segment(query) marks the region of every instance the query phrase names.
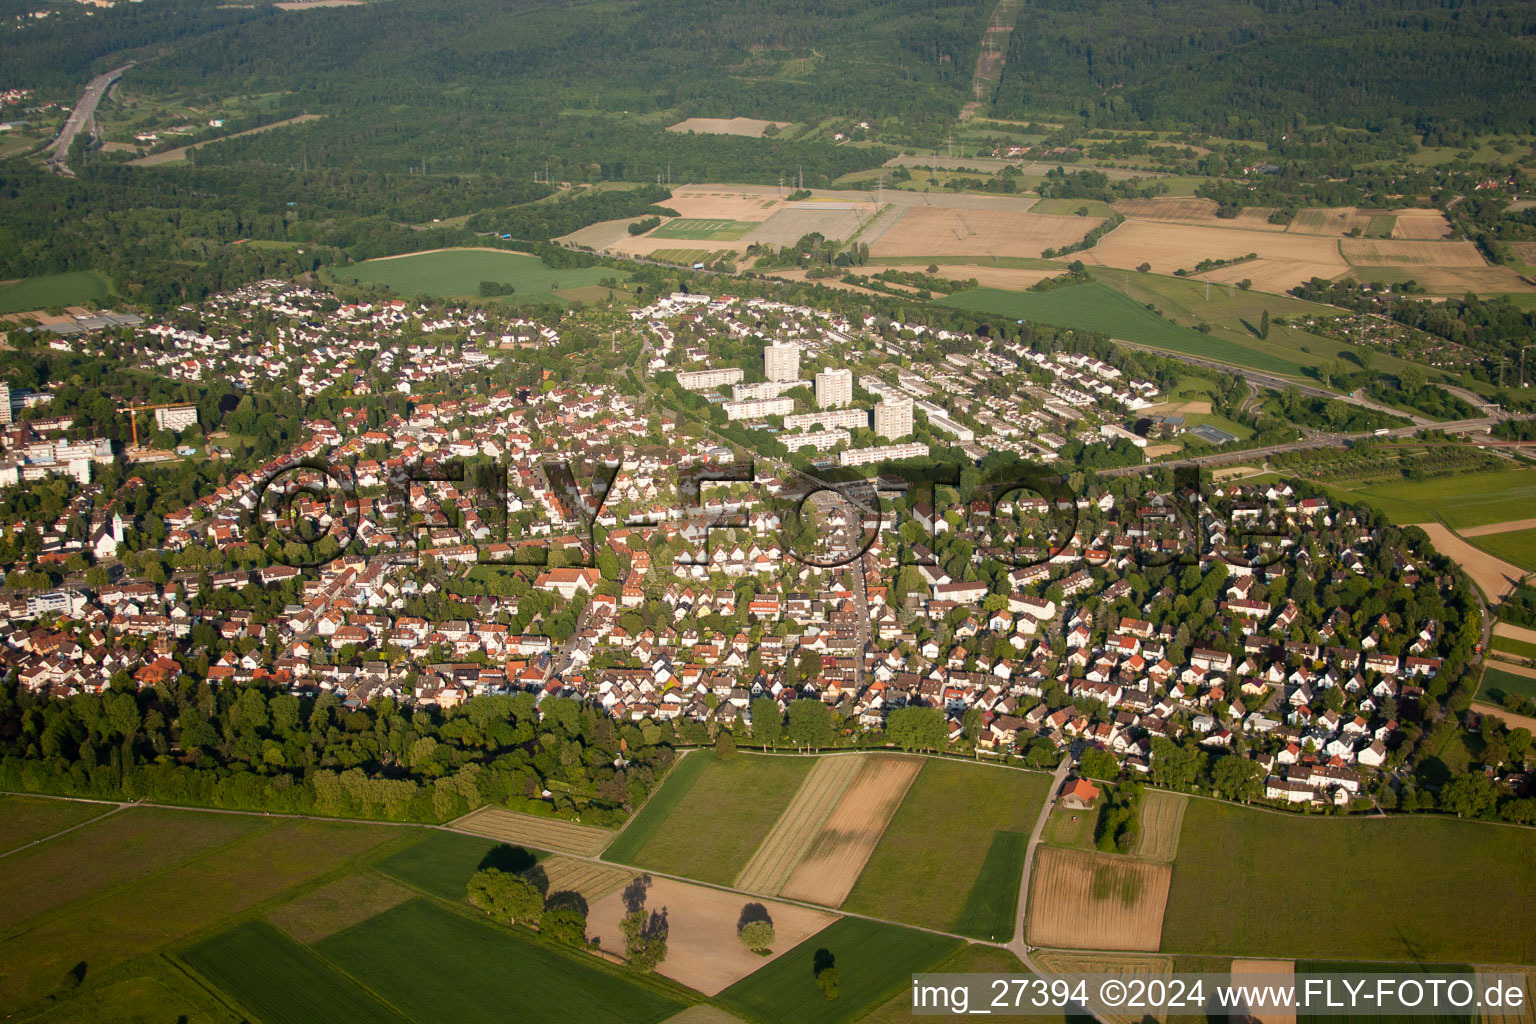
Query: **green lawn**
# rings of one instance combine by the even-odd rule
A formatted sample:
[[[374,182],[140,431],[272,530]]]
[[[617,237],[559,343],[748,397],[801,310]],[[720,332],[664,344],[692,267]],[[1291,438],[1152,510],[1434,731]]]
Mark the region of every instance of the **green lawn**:
[[[246,922],[182,953],[180,958],[263,1020],[293,1024],[408,1024],[406,1019],[381,1002],[378,998],[311,951],[266,923]]]
[[[1301,817],[1197,799],[1186,810],[1162,933],[1162,950],[1179,953],[1239,956],[1364,958],[1499,963],[1536,963],[1536,933],[1530,926],[1531,865],[1536,858],[1536,831],[1425,815],[1385,819]]]
[[[1030,833],[1050,783],[1049,775],[965,761],[929,759],[912,785],[842,908],[850,911],[985,938],[994,933],[1011,936],[1022,865],[1022,849],[1015,849],[1013,839],[996,840],[999,832]]]
[[[339,280],[356,279],[364,283],[382,284],[401,295],[409,297],[423,294],[438,298],[476,298],[482,280],[513,285],[514,292],[499,299],[506,302],[561,302],[553,291],[599,284],[600,279],[623,275],[608,267],[552,269],[537,258],[526,254],[480,249],[450,249],[440,251],[371,260],[349,266],[331,268],[331,273]]]
[[[719,994],[721,1004],[769,1024],[843,1024],[854,1021],[911,986],[911,974],[929,970],[961,948],[961,941],[891,925],[851,918],[843,918]],[[818,949],[830,951],[840,979],[837,998],[829,1000],[818,986],[814,968]]]
[[[1493,667],[1491,662],[1485,668],[1477,696],[1481,699],[1497,704],[1501,703],[1504,693],[1516,693],[1532,699],[1536,699],[1536,678],[1518,674]]]
[[[1073,810],[1059,806],[1053,809],[1047,820],[1041,839],[1046,843],[1071,849],[1096,850],[1095,831],[1102,801],[1096,800],[1088,810]]]
[[[114,294],[107,278],[97,271],[74,271],[23,279],[9,284],[0,285],[0,314],[38,310],[58,306],[99,306],[107,304]]]
[[[602,859],[622,863],[631,862],[658,831],[666,820],[697,782],[699,777],[716,759],[713,750],[696,750],[684,756],[674,764],[658,789],[602,853]]]
[[[646,827],[641,836],[626,841],[630,828],[605,853],[603,858],[719,884],[730,885],[786,807],[815,762],[815,758],[742,754],[727,762],[711,757],[685,792],[669,800],[663,819],[633,823]],[[683,768],[701,754],[689,754],[678,768]],[[658,798],[667,795],[665,785]]]
[[[1326,485],[1329,491],[1348,499],[1374,505],[1395,524],[1441,521],[1453,529],[1476,526],[1527,518],[1536,499],[1536,470],[1524,469],[1465,474],[1432,478],[1427,480],[1375,483],[1353,488],[1337,485]],[[1474,538],[1477,544],[1503,535]]]
[[[756,227],[758,223],[721,219],[699,218],[680,218],[663,224],[649,233],[648,237],[670,239],[729,241],[738,239]]]
[[[1536,571],[1536,529],[1526,529],[1469,538],[1469,542],[1475,546],[1527,571]]]
[[[450,1021],[456,1024],[567,1024],[645,1024],[663,1020],[683,1009],[685,1003],[669,983],[631,977],[583,952],[566,951],[461,914],[428,900],[413,900],[318,943],[319,952],[419,1024]]]
[[[952,307],[1100,333],[1112,337],[1169,351],[1283,374],[1300,375],[1300,363],[1272,352],[1261,351],[1175,324],[1150,311],[1122,293],[1099,281],[1036,292],[1011,292],[988,287],[954,294],[940,301]]]
[[[417,843],[385,859],[375,866],[381,871],[416,888],[451,901],[463,899],[468,881],[480,868],[493,866],[510,871],[522,871],[547,855],[483,838],[448,832],[433,832]]]

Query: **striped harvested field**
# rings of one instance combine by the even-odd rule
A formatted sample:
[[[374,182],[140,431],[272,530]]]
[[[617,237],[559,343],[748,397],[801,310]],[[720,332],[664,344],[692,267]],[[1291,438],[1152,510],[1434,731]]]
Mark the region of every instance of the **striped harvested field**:
[[[590,904],[625,886],[636,876],[635,872],[611,864],[575,860],[557,856],[548,859],[523,872],[524,876],[539,886],[546,896],[559,892],[577,892]]]
[[[1437,209],[1415,209],[1398,211],[1392,234],[1393,238],[1422,240],[1427,239],[1443,239],[1451,233],[1451,228],[1443,213]]]
[[[1043,969],[1055,973],[1084,973],[1114,975],[1122,977],[1169,978],[1173,972],[1173,958],[1164,956],[1128,953],[1086,952],[1048,949],[1036,951],[1032,957]],[[1151,1015],[1160,1022],[1166,1020],[1166,1011],[1147,1014],[1121,1014],[1105,1013],[1098,1016],[1107,1024],[1136,1024]]]
[[[1030,884],[1027,925],[1028,940],[1032,945],[1097,949],[1108,948],[1156,951],[1159,947],[1171,875],[1170,865],[1130,859],[1122,856],[1046,847],[1040,847]]]
[[[484,807],[452,822],[451,827],[455,830],[545,851],[593,857],[602,851],[615,834],[611,831],[557,819],[542,818],[493,807]]]
[[[738,876],[735,883],[738,888],[771,896],[779,893],[859,771],[865,756],[826,756],[819,760],[771,831]]]
[[[1356,266],[1484,267],[1488,264],[1471,241],[1442,241],[1387,239],[1343,239],[1340,243],[1340,252],[1349,263]]]
[[[1297,234],[1341,236],[1353,229],[1358,229],[1362,235],[1368,230],[1371,220],[1371,214],[1352,207],[1310,208],[1299,211],[1288,227],[1289,232]]]
[[[895,755],[873,755],[866,760],[809,849],[781,891],[785,897],[839,907],[847,897],[924,762],[920,758]]]
[[[1479,965],[1477,969],[1477,979],[1478,991],[1486,991],[1493,983],[1493,976],[1502,973],[1515,973],[1524,975],[1526,997],[1519,1008],[1485,1008],[1481,1015],[1482,1024],[1533,1024],[1536,1020],[1536,1007],[1533,1007],[1531,995],[1536,992],[1536,971],[1515,972],[1493,967],[1486,967]]]
[[[1182,822],[1188,798],[1181,794],[1148,789],[1142,798],[1140,812],[1140,828],[1136,847],[1132,852],[1137,856],[1153,860],[1172,862],[1176,855]]]

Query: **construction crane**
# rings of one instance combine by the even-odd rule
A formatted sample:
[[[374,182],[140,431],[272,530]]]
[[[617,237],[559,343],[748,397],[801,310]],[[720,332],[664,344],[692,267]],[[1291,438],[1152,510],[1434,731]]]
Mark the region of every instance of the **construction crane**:
[[[182,407],[190,406],[191,402],[177,402],[139,405],[129,405],[125,407],[118,408],[116,412],[129,414],[133,440],[132,449],[137,450],[139,446],[137,431],[136,412],[163,408]]]

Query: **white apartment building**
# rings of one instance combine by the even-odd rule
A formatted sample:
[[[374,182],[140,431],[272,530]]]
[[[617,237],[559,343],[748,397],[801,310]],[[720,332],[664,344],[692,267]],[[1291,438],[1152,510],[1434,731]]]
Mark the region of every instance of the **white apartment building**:
[[[743,381],[744,371],[739,367],[718,368],[679,372],[676,376],[680,387],[691,392],[706,391]]]
[[[791,381],[799,378],[799,367],[800,347],[794,343],[782,342],[775,342],[764,348],[764,375],[771,381]]]
[[[877,436],[894,441],[911,434],[913,430],[913,402],[911,398],[889,395],[874,406],[874,430]]]
[[[928,456],[929,448],[925,443],[909,442],[909,443],[845,450],[839,454],[839,465],[846,467],[863,465],[888,460],[897,460]]]
[[[853,400],[853,375],[850,369],[826,369],[815,374],[815,396],[818,407],[824,409],[838,408],[850,405]]]
[[[843,428],[852,429],[869,427],[869,411],[862,409],[843,409],[796,414],[785,417],[784,426],[786,430],[801,430],[817,427],[829,429]]]
[[[779,398],[724,402],[722,406],[729,420],[754,419],[770,415],[784,415],[792,412],[794,405],[793,398],[783,397]]]

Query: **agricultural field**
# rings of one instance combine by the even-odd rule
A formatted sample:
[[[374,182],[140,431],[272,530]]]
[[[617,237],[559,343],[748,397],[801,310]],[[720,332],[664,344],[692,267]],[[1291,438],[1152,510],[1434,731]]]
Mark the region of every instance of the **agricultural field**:
[[[844,910],[980,937],[1011,935],[1024,858],[1011,839],[997,840],[999,833],[1028,834],[1036,821],[1050,782],[1049,775],[968,762],[930,758],[913,783],[844,904]],[[990,914],[977,916],[978,906],[990,908]]]
[[[1419,240],[1433,240],[1445,238],[1451,231],[1450,226],[1442,212],[1438,210],[1424,210],[1416,209],[1396,211],[1392,237],[1397,238]]]
[[[1536,856],[1536,831],[1425,815],[1408,818],[1307,817],[1238,807],[1210,800],[1192,799],[1186,812],[1163,928],[1162,950],[1179,953],[1236,956],[1374,957],[1384,959],[1536,963],[1536,935],[1527,926],[1529,903],[1515,895],[1529,891],[1531,863]],[[1412,885],[1412,879],[1434,879],[1434,885]],[[1411,898],[1395,887],[1411,884]]]
[[[728,761],[719,761],[711,755],[689,754],[677,768],[686,768],[695,757],[704,761],[704,769],[660,819],[643,820],[653,810],[649,804],[631,826],[642,826],[643,844],[632,838],[621,850],[609,851],[605,859],[729,886],[777,821],[816,762],[814,758],[749,754],[743,753]],[[650,804],[665,796],[672,782],[670,778]]]
[[[1527,529],[1479,536],[1471,542],[1477,547],[1504,561],[1527,571],[1536,572],[1536,529]]]
[[[933,973],[955,974],[974,973],[1007,974],[1023,976],[1027,974],[1018,958],[1008,950],[986,945],[972,944],[963,947],[946,960],[928,969]],[[858,1024],[912,1024],[913,1019],[911,991],[904,991],[885,1003],[860,1020]],[[1036,1024],[1063,1024],[1067,1021],[1091,1022],[1090,1017],[1040,1011],[1031,1013],[1026,1019]],[[1038,951],[1033,955],[1037,958],[1042,954]]]
[[[1536,470],[1512,469],[1432,478],[1428,480],[1375,483],[1362,487],[1329,486],[1329,490],[1347,499],[1373,505],[1397,525],[1437,520],[1454,530],[1524,518],[1536,502]]]
[[[962,209],[932,206],[909,206],[875,239],[870,240],[871,258],[906,256],[984,255],[1002,257],[1039,257],[1044,249],[1059,249],[1080,242],[1088,232],[1103,222],[1103,217],[1084,217],[995,209]]]
[[[1097,281],[1039,292],[1014,293],[985,288],[951,295],[941,303],[957,308],[1089,331],[1179,354],[1190,355],[1276,373],[1300,375],[1300,364],[1283,356],[1249,348],[1166,321],[1118,291]]]
[[[1149,789],[1144,792],[1138,810],[1140,827],[1133,855],[1146,859],[1168,862],[1175,861],[1184,814],[1189,800],[1185,795],[1161,790]]]
[[[842,903],[855,884],[884,831],[924,762],[920,758],[889,755],[873,755],[862,759],[857,774],[827,818],[781,890],[785,897],[836,907]]]
[[[0,283],[0,315],[58,307],[79,306],[96,307],[110,302],[114,294],[110,283],[104,275],[96,271],[73,271]]]
[[[1495,667],[1495,663],[1489,663],[1485,668],[1476,697],[1501,705],[1503,694],[1514,693],[1536,700],[1536,677],[1503,668]]]
[[[769,1024],[849,1024],[909,988],[912,973],[929,970],[961,948],[960,940],[857,918],[843,918],[719,994],[721,1004]],[[839,981],[837,999],[828,999],[815,982],[816,951],[825,949],[833,958]]]
[[[1153,273],[1170,274],[1179,269],[1190,271],[1205,259],[1229,260],[1257,253],[1258,259],[1210,272],[1207,276],[1220,281],[1250,278],[1258,290],[1279,292],[1315,277],[1333,278],[1349,269],[1339,252],[1337,239],[1284,232],[1186,223],[1164,223],[1132,218],[1104,237],[1096,246],[1074,256],[1087,264],[1132,269],[1146,262]]]
[[[400,295],[408,297],[424,294],[436,298],[466,299],[479,297],[479,282],[490,281],[513,286],[514,292],[497,300],[513,303],[561,302],[554,290],[596,285],[604,278],[622,274],[607,267],[552,269],[534,256],[498,250],[458,248],[379,258],[331,270],[337,280],[383,285]]]
[[[1440,241],[1381,239],[1344,239],[1339,242],[1340,253],[1352,266],[1473,267],[1485,267],[1487,262],[1471,241]]]
[[[180,959],[233,998],[242,1007],[264,1020],[321,1024],[408,1024],[407,1019],[390,1009],[366,989],[306,948],[271,926],[258,922],[247,922],[180,953]]]
[[[1137,200],[1118,200],[1113,205],[1113,210],[1133,219],[1226,228],[1281,232],[1286,230],[1284,225],[1270,224],[1268,219],[1272,209],[1257,207],[1244,208],[1235,218],[1221,218],[1217,216],[1218,205],[1214,200],[1191,197],[1172,198],[1163,197]]]
[[[494,866],[506,871],[521,871],[533,866],[540,854],[473,836],[443,831],[434,831],[418,842],[380,861],[375,867],[397,880],[441,898],[454,901],[464,898],[469,880],[481,868]]]
[[[7,853],[35,841],[73,827],[113,811],[112,805],[19,796],[0,796],[0,853]]]
[[[594,856],[600,853],[615,836],[613,831],[555,818],[546,818],[493,807],[483,807],[452,822],[452,828],[458,831],[487,837],[504,843],[557,853]]]
[[[624,868],[590,861],[574,860],[555,855],[522,872],[523,876],[533,882],[547,899],[554,893],[577,893],[591,906],[604,897],[623,888],[636,877],[635,873]]]
[[[819,758],[791,801],[735,880],[735,888],[767,895],[778,894],[859,772],[863,757],[855,755]]]
[[[1294,985],[1296,964],[1289,960],[1268,960],[1234,959],[1230,967],[1234,985],[1248,984],[1253,985],[1273,984]],[[1252,1015],[1256,1024],[1295,1024],[1297,1016],[1293,1011],[1267,1011]]]
[[[791,246],[807,234],[817,232],[830,239],[845,240],[857,233],[875,214],[874,204],[866,202],[830,203],[808,201],[802,203],[784,204],[764,222],[756,226],[746,238],[747,242],[778,247]]]
[[[377,846],[400,835],[397,829],[335,823],[135,808],[95,822],[52,841],[8,856],[0,880],[0,956],[7,968],[0,980],[0,1006],[24,1008],[57,991],[71,969],[84,960],[88,977],[109,976],[119,966],[327,875],[354,865]]]
[[[1536,659],[1536,643],[1499,634],[1496,630],[1491,639],[1490,647],[1493,651],[1505,653],[1524,659]]]
[[[343,876],[306,893],[268,913],[265,919],[301,943],[312,943],[383,912],[411,898],[414,894],[411,890],[376,872],[366,871]]]
[[[1089,973],[1113,975],[1128,978],[1169,978],[1174,971],[1173,958],[1149,954],[1104,952],[1100,951],[1087,952],[1053,949],[1045,949],[1033,954],[1032,960],[1051,973]],[[1163,1021],[1167,1019],[1166,1013],[1141,1014],[1137,1013],[1106,1013],[1099,1018],[1106,1024],[1144,1024],[1149,1019]]]
[[[184,967],[165,956],[156,954],[142,957],[114,971],[107,977],[99,977],[88,971],[86,983],[74,991],[57,993],[39,1014],[24,1017],[29,1024],[100,1024],[107,1021],[125,1024],[148,1024],[172,1020],[189,1024],[246,1024],[248,1020]],[[14,1016],[18,1019],[31,1011],[24,1010]]]
[[[760,138],[770,126],[782,130],[792,126],[792,122],[777,122],[743,117],[723,118],[691,117],[667,127],[670,132],[709,134],[724,134]]]
[[[772,961],[744,946],[736,936],[742,920],[766,917],[773,922],[775,936],[773,955],[784,955],[837,920],[834,914],[769,900],[759,901],[733,892],[666,879],[642,879],[633,890],[644,889],[642,907],[649,912],[665,912],[669,926],[667,959],[658,967],[658,973],[711,997]],[[632,901],[632,889],[615,890],[589,905],[588,934],[601,939],[601,948],[622,957],[624,950],[620,923]]]
[[[1356,229],[1363,234],[1367,232],[1373,221],[1373,216],[1354,207],[1337,207],[1333,208],[1311,208],[1300,210],[1286,228],[1290,233],[1312,235],[1343,236]]]
[[[653,1024],[683,1010],[686,996],[577,951],[567,951],[419,898],[320,942],[316,951],[418,1024],[449,1020],[462,1024],[504,1024],[512,1007],[520,1024],[561,1024],[573,1020],[598,1024]]]
[[[1122,856],[1040,847],[1031,880],[1028,908],[1027,936],[1031,945],[1126,949],[1154,951],[1159,947],[1171,871],[1167,865],[1129,859]]]
[[[697,782],[698,778],[716,759],[713,750],[696,750],[687,753],[674,763],[660,785],[641,808],[630,818],[602,854],[604,860],[623,863],[631,861],[656,833],[664,822]]]
[[[1057,198],[1043,198],[1030,207],[1029,212],[1037,214],[1066,215],[1077,216],[1080,209],[1088,212],[1082,216],[1104,219],[1116,210],[1110,203],[1100,200]]]
[[[713,218],[679,218],[670,220],[649,232],[647,237],[672,239],[732,241],[740,238],[757,226],[755,222]]]

